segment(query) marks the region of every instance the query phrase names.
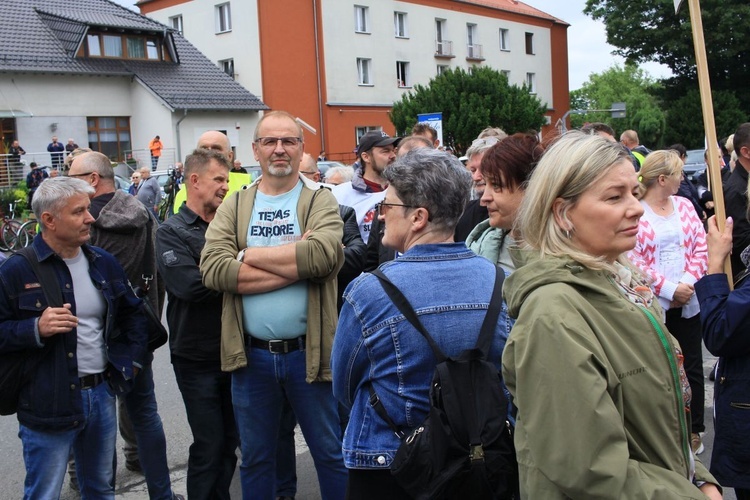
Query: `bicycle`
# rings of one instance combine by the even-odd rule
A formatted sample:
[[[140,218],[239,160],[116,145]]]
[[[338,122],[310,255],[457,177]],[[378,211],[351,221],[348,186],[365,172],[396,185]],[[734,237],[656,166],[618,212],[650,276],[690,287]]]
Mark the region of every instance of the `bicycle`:
[[[15,218],[15,209],[17,205],[21,200],[16,200],[13,202],[9,203],[9,212],[3,215],[2,227],[0,225],[0,251],[14,251],[19,249],[19,231],[23,223]]]
[[[38,231],[39,224],[36,219],[29,219],[21,225],[17,232],[17,238],[15,248],[11,248],[11,251],[16,251],[29,246],[32,242]]]

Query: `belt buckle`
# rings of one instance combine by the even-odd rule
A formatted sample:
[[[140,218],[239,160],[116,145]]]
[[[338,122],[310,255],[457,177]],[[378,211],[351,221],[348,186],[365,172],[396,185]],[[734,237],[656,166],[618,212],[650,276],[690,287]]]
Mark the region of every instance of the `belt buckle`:
[[[289,352],[288,343],[284,340],[269,340],[268,343],[268,349],[270,353],[275,354],[285,354]]]

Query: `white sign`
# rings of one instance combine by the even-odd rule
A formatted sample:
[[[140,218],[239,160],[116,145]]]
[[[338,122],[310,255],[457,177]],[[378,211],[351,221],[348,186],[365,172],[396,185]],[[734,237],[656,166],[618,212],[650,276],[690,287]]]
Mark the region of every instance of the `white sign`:
[[[685,0],[673,0],[674,2],[675,9],[675,13],[678,14],[681,6],[684,1]]]
[[[443,146],[442,121],[442,112],[436,113],[418,114],[418,123],[426,123],[432,128],[437,131],[438,138],[439,142],[439,146]]]

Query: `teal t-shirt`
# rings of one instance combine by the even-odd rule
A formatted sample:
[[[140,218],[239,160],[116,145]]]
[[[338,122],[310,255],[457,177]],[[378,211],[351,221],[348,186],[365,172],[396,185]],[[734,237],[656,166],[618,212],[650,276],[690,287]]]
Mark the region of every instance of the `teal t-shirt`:
[[[308,286],[307,280],[300,280],[290,285],[270,292],[243,296],[243,317],[245,331],[254,337],[262,340],[291,339],[307,334]],[[301,181],[291,191],[277,196],[269,196],[257,191],[253,211],[247,234],[247,247],[268,247],[289,244],[300,240],[302,234],[300,224],[297,218],[297,206],[303,185]]]

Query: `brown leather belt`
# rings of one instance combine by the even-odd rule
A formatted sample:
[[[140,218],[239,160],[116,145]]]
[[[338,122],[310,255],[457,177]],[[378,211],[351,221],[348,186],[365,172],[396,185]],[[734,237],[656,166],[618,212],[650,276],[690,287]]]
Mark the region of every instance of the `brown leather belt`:
[[[304,335],[294,339],[284,340],[276,340],[266,341],[247,335],[248,343],[251,347],[267,350],[271,353],[276,354],[284,354],[295,351],[305,349],[306,341],[306,335]]]
[[[97,374],[92,374],[84,376],[79,378],[80,389],[88,389],[93,388],[97,386],[105,380],[104,372]]]

